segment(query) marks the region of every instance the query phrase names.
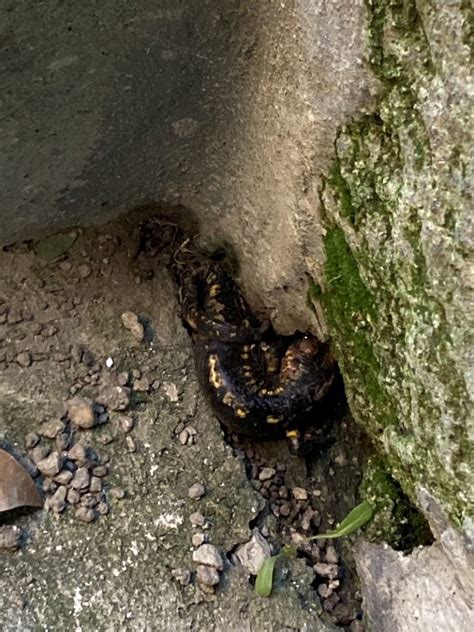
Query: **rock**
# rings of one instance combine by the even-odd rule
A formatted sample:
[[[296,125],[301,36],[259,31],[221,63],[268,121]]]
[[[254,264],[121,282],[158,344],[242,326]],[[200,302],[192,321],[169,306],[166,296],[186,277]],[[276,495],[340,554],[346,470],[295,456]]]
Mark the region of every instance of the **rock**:
[[[91,493],[86,493],[81,497],[80,501],[80,505],[89,508],[93,508],[97,506],[99,502],[99,500],[98,495]]]
[[[121,386],[126,386],[129,382],[129,376],[128,372],[122,372],[117,375],[117,383]]]
[[[50,439],[54,439],[57,435],[63,431],[65,426],[64,422],[59,419],[54,419],[42,424],[38,430],[38,434],[42,436]]]
[[[317,591],[320,597],[324,599],[328,598],[332,593],[332,589],[330,589],[328,585],[323,583],[318,586]]]
[[[93,467],[92,472],[93,476],[101,478],[105,477],[107,474],[108,470],[107,466],[103,465],[100,465]]]
[[[86,459],[87,455],[87,448],[81,443],[77,443],[70,448],[67,454],[68,458],[73,461],[82,461]]]
[[[290,516],[289,515],[291,511],[291,508],[289,504],[285,503],[280,506],[280,515],[284,517]]]
[[[118,385],[110,385],[102,387],[96,400],[112,411],[120,411],[128,408],[130,401],[130,388]]]
[[[271,548],[268,542],[263,537],[257,529],[254,529],[250,540],[245,544],[239,547],[235,553],[235,556],[244,567],[253,575],[257,575],[265,559],[271,556]]]
[[[101,515],[107,515],[109,511],[109,509],[108,504],[104,501],[100,501],[97,506],[96,508],[97,512]]]
[[[129,453],[133,453],[136,452],[137,448],[136,442],[132,436],[128,435],[125,439],[126,448]]]
[[[60,485],[51,497],[48,498],[45,504],[46,507],[50,509],[56,513],[61,513],[65,510],[66,506],[66,499],[68,490],[65,485]]]
[[[90,480],[89,488],[92,493],[100,492],[102,489],[102,479],[96,476],[92,476]]]
[[[89,523],[93,522],[96,517],[96,513],[93,508],[90,508],[81,505],[77,507],[75,514],[76,518],[84,522]]]
[[[202,533],[194,533],[192,536],[191,540],[194,547],[198,547],[202,545],[202,544],[206,542],[206,535]]]
[[[220,579],[219,574],[217,570],[211,566],[199,565],[196,569],[196,575],[198,582],[207,586],[214,586],[218,584]]]
[[[125,498],[125,492],[122,488],[118,487],[111,487],[108,491],[108,495],[112,498],[120,500],[124,498]]]
[[[224,565],[222,557],[218,550],[214,545],[210,544],[202,544],[199,548],[194,551],[192,557],[193,561],[201,565],[210,566],[219,570],[223,570]]]
[[[73,473],[69,470],[62,470],[55,476],[53,480],[60,485],[66,485],[71,481],[73,477]]]
[[[88,398],[79,396],[75,396],[66,402],[66,408],[69,418],[74,425],[81,429],[88,429],[93,427],[97,423],[92,400]]]
[[[84,279],[90,276],[91,272],[91,267],[86,264],[82,264],[77,268],[80,277]]]
[[[144,326],[140,322],[137,315],[130,311],[122,313],[121,318],[124,327],[132,333],[132,334],[137,340],[142,341],[145,335]]]
[[[204,495],[206,491],[204,486],[200,483],[195,483],[189,488],[188,493],[189,498],[196,500],[197,500],[201,499]]]
[[[60,452],[66,451],[69,447],[70,445],[71,437],[68,433],[64,432],[65,433],[59,433],[56,437],[56,449]]]
[[[88,469],[85,467],[78,468],[73,477],[70,484],[73,489],[80,490],[84,490],[88,488],[90,481],[90,475]]]
[[[54,451],[47,457],[35,464],[43,475],[51,478],[55,476],[59,473],[62,468],[64,462],[64,458],[59,453]]]
[[[327,563],[332,564],[338,564],[339,560],[339,558],[336,550],[334,546],[330,545],[326,548],[326,555],[325,553],[326,561]]]
[[[123,415],[117,419],[121,431],[126,433],[131,431],[133,428],[135,424],[135,419],[129,416]]]
[[[260,472],[258,477],[260,481],[265,481],[269,480],[275,476],[276,472],[277,471],[273,468],[269,467],[263,467]]]
[[[175,569],[171,571],[172,576],[183,586],[185,586],[189,584],[191,580],[191,572],[187,569]]]
[[[178,438],[179,442],[183,445],[186,445],[190,436],[187,430],[185,429],[184,429],[179,433]]]
[[[135,391],[142,392],[148,392],[150,389],[150,382],[148,378],[144,377],[140,378],[142,379],[138,379],[133,382],[133,388]]]
[[[165,382],[163,385],[163,389],[165,394],[171,402],[177,402],[179,401],[179,397],[178,390],[176,384],[169,382]]]
[[[320,562],[318,562],[312,566],[314,570],[319,576],[323,577],[327,577],[332,579],[337,577],[339,570],[337,564],[331,564]]]
[[[67,495],[67,500],[70,504],[74,505],[78,503],[79,503],[81,497],[78,491],[74,489],[69,489]]]
[[[26,435],[25,440],[25,448],[29,450],[33,448],[37,445],[40,440],[40,438],[37,433],[33,432],[31,432]]]
[[[29,367],[32,363],[32,357],[30,352],[21,352],[15,357],[17,364],[18,364],[22,367]]]
[[[198,512],[194,512],[189,516],[190,521],[193,526],[198,526],[203,527],[206,523],[206,519],[204,515],[202,513]]]
[[[20,547],[22,535],[22,529],[14,525],[0,525],[0,549],[4,548],[11,549],[16,549]]]
[[[308,499],[308,494],[307,490],[300,487],[294,487],[293,489],[292,487],[292,492],[295,499],[299,501],[303,501]]]

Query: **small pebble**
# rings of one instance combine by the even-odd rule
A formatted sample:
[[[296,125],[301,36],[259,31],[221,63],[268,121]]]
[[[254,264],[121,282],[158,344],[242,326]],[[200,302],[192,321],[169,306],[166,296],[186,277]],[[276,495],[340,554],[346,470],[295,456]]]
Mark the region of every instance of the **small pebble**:
[[[71,481],[73,477],[73,473],[69,470],[62,470],[54,477],[54,481],[60,485],[66,485]]]
[[[329,545],[326,550],[326,562],[330,564],[338,564],[339,560],[338,555],[334,546],[330,545]]]
[[[321,577],[328,577],[332,579],[338,576],[338,566],[334,564],[329,564],[321,562],[316,562],[313,566],[314,571]]]
[[[189,570],[185,569],[175,569],[171,571],[172,576],[182,585],[185,586],[189,584],[191,580],[191,573]]]
[[[138,379],[133,382],[133,387],[135,391],[142,392],[148,392],[150,389],[150,383],[148,379],[149,378],[143,377],[140,379]]]
[[[220,579],[219,574],[217,570],[211,566],[199,565],[196,570],[196,575],[198,582],[207,586],[214,586],[218,584]]]
[[[16,363],[22,367],[28,367],[31,365],[32,361],[32,357],[30,352],[21,352],[23,353],[19,353],[16,357]]]
[[[95,493],[99,493],[102,489],[102,479],[96,476],[92,476],[90,480],[89,488],[90,492]]]
[[[97,506],[96,508],[98,513],[101,515],[107,515],[109,511],[109,508],[106,502],[104,501],[100,501]]]
[[[136,443],[134,439],[131,435],[127,435],[125,439],[126,446],[127,450],[129,453],[133,453],[137,451],[137,447]]]
[[[128,372],[122,372],[117,375],[117,383],[121,386],[127,386],[127,385],[129,382],[129,376]]]
[[[130,400],[130,389],[126,387],[110,385],[102,388],[97,398],[98,401],[112,411],[119,411],[124,410],[129,406]]]
[[[178,402],[179,400],[178,390],[176,384],[168,382],[163,383],[163,389],[165,394],[171,402]]]
[[[204,495],[206,491],[204,486],[200,483],[195,483],[189,488],[188,493],[189,498],[196,500],[197,500],[201,499]]]
[[[107,445],[113,442],[114,440],[114,438],[110,433],[106,432],[107,433],[102,433],[99,438],[99,440],[103,445]]]
[[[88,488],[90,481],[90,475],[88,469],[85,467],[79,467],[75,473],[72,480],[70,484],[73,489],[79,490],[83,490]]]
[[[192,536],[192,543],[194,547],[198,547],[202,545],[202,544],[206,542],[206,535],[202,533],[194,533]]]
[[[81,498],[80,502],[81,506],[87,507],[89,508],[93,508],[97,506],[99,502],[97,495],[90,493],[85,493]]]
[[[76,396],[66,402],[66,407],[69,418],[76,426],[82,429],[86,429],[91,428],[96,425],[96,419],[93,402],[91,399],[79,396]]]
[[[66,506],[66,499],[68,490],[65,485],[60,485],[51,497],[47,499],[47,508],[49,508],[56,513],[61,513],[65,510]]]
[[[320,584],[317,589],[317,591],[320,597],[324,599],[328,598],[332,593],[332,591],[327,584]]]
[[[115,499],[122,500],[125,496],[125,492],[122,488],[118,487],[113,487],[108,490],[108,492],[109,496]]]
[[[69,448],[71,439],[70,435],[67,433],[59,433],[56,437],[55,441],[57,450],[60,452],[66,451]]]
[[[258,477],[260,481],[265,481],[269,480],[275,476],[276,472],[275,468],[265,467],[261,469],[261,470]]]
[[[257,575],[257,574],[266,558],[271,557],[271,548],[269,544],[257,529],[254,529],[250,541],[239,547],[235,553],[235,556],[244,567],[253,575]]]
[[[218,550],[214,545],[210,544],[203,544],[193,552],[192,558],[194,562],[204,565],[213,567],[219,570],[223,570],[224,565],[222,557]]]
[[[70,504],[74,505],[78,503],[79,502],[81,497],[78,491],[74,489],[69,489],[67,495],[67,500]]]
[[[291,509],[290,505],[289,505],[285,503],[280,506],[280,515],[284,517],[286,517],[290,515]]]
[[[42,436],[50,439],[54,439],[63,431],[65,426],[63,421],[59,419],[54,419],[41,425],[38,430],[38,434]]]
[[[179,433],[178,438],[179,442],[183,445],[186,445],[190,437],[190,436],[187,430],[185,429]]]
[[[121,431],[126,433],[131,431],[135,425],[135,421],[133,417],[123,415],[118,418],[118,423]]]
[[[81,264],[83,265],[78,266],[78,272],[80,277],[84,279],[90,276],[91,272],[91,268],[86,264]]]
[[[107,474],[108,470],[107,466],[103,465],[100,465],[93,467],[92,472],[93,476],[101,478],[105,477]]]
[[[64,462],[64,458],[57,452],[53,451],[50,455],[36,463],[37,467],[43,475],[49,477],[53,477],[59,473],[62,468]]]
[[[25,445],[28,450],[33,448],[37,445],[40,440],[40,438],[37,433],[33,432],[31,432],[26,435],[25,440]]]
[[[93,508],[91,508],[80,505],[76,510],[75,515],[78,519],[84,522],[89,523],[93,522],[96,517],[96,513]]]
[[[4,548],[9,549],[19,549],[21,542],[22,532],[21,528],[14,525],[0,525],[0,549]]]
[[[111,357],[107,357],[106,361],[105,362],[106,367],[109,369],[113,367],[114,363],[113,359]]]
[[[74,461],[82,461],[86,459],[87,455],[87,448],[81,443],[77,443],[70,448],[67,454],[68,458]]]
[[[123,326],[132,333],[132,334],[137,340],[141,341],[144,339],[145,333],[143,324],[139,322],[138,316],[134,313],[130,311],[122,313],[121,318]]]
[[[190,521],[193,526],[198,526],[203,527],[206,523],[206,519],[204,515],[202,513],[198,512],[194,512],[189,516]]]
[[[292,492],[295,499],[299,501],[304,501],[308,499],[308,491],[300,487],[294,487],[293,489],[292,487]]]

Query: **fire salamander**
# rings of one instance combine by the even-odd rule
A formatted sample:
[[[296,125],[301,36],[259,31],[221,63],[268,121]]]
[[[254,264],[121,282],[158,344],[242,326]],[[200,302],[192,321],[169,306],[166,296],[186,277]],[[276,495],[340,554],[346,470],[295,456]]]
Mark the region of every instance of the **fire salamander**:
[[[276,336],[266,324],[259,321],[253,314],[234,281],[221,265],[210,261],[192,274],[179,276],[181,305],[184,319],[193,334],[195,363],[201,388],[220,421],[232,432],[257,439],[268,439],[286,435],[293,453],[300,454],[308,451],[305,429],[310,421],[314,425],[315,406],[327,393],[334,379],[335,365],[327,346],[310,334],[290,339]]]

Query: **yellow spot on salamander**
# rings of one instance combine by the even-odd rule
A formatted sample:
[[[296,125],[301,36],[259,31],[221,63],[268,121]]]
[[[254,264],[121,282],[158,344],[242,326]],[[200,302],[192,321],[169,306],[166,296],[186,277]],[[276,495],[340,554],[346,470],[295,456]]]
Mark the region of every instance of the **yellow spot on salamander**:
[[[230,392],[226,392],[222,400],[224,404],[228,406],[232,406],[235,399],[235,395],[234,394]]]
[[[248,412],[246,409],[242,407],[238,407],[237,409],[236,407],[235,414],[240,418],[244,418],[247,416]]]
[[[275,424],[280,422],[285,418],[281,415],[282,416],[278,416],[268,415],[266,418],[267,423],[271,424]]]
[[[259,393],[259,394],[263,396],[267,395],[267,391],[268,393],[267,389],[261,389]]]
[[[291,439],[292,438],[298,438],[299,434],[299,432],[295,430],[291,430],[286,432],[286,436]]]
[[[219,284],[214,284],[210,287],[209,292],[209,294],[211,298],[214,298],[219,293],[220,289],[220,288]]]
[[[242,353],[241,356],[242,359],[245,360],[249,359],[249,357],[250,357],[248,353]]]
[[[216,355],[213,354],[209,356],[209,380],[212,385],[216,388],[218,388],[222,385],[219,373],[218,372],[218,359]]]

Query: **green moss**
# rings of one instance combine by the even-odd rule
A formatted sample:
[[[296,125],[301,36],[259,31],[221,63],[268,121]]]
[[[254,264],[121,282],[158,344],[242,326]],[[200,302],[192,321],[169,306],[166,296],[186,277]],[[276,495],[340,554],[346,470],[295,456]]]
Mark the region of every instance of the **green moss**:
[[[426,239],[427,215],[438,221],[429,204],[446,209],[440,219],[440,241],[435,244],[441,256],[461,257],[458,222],[465,200],[466,149],[461,138],[442,138],[451,161],[433,164],[430,143],[419,108],[419,89],[437,72],[414,0],[367,0],[371,67],[384,84],[376,112],[342,128],[336,143],[336,158],[326,178],[322,199],[326,264],[321,300],[347,388],[349,401],[356,417],[374,439],[381,453],[386,454],[386,465],[414,502],[419,485],[429,488],[442,502],[453,521],[461,523],[467,508],[466,490],[470,488],[468,461],[471,448],[467,436],[466,388],[456,357],[462,324],[453,334],[453,315],[448,317],[446,308],[458,290],[448,263],[440,265],[448,271],[433,291],[433,259],[427,260]],[[425,20],[435,10],[423,5]]]
[[[387,542],[394,548],[398,550],[410,550],[419,545],[431,544],[433,537],[426,519],[411,503],[399,484],[390,474],[390,468],[386,460],[382,457],[374,457],[368,461],[365,468],[363,480],[361,484],[361,497],[369,501],[374,508],[374,517],[364,530],[367,538],[375,542]]]

